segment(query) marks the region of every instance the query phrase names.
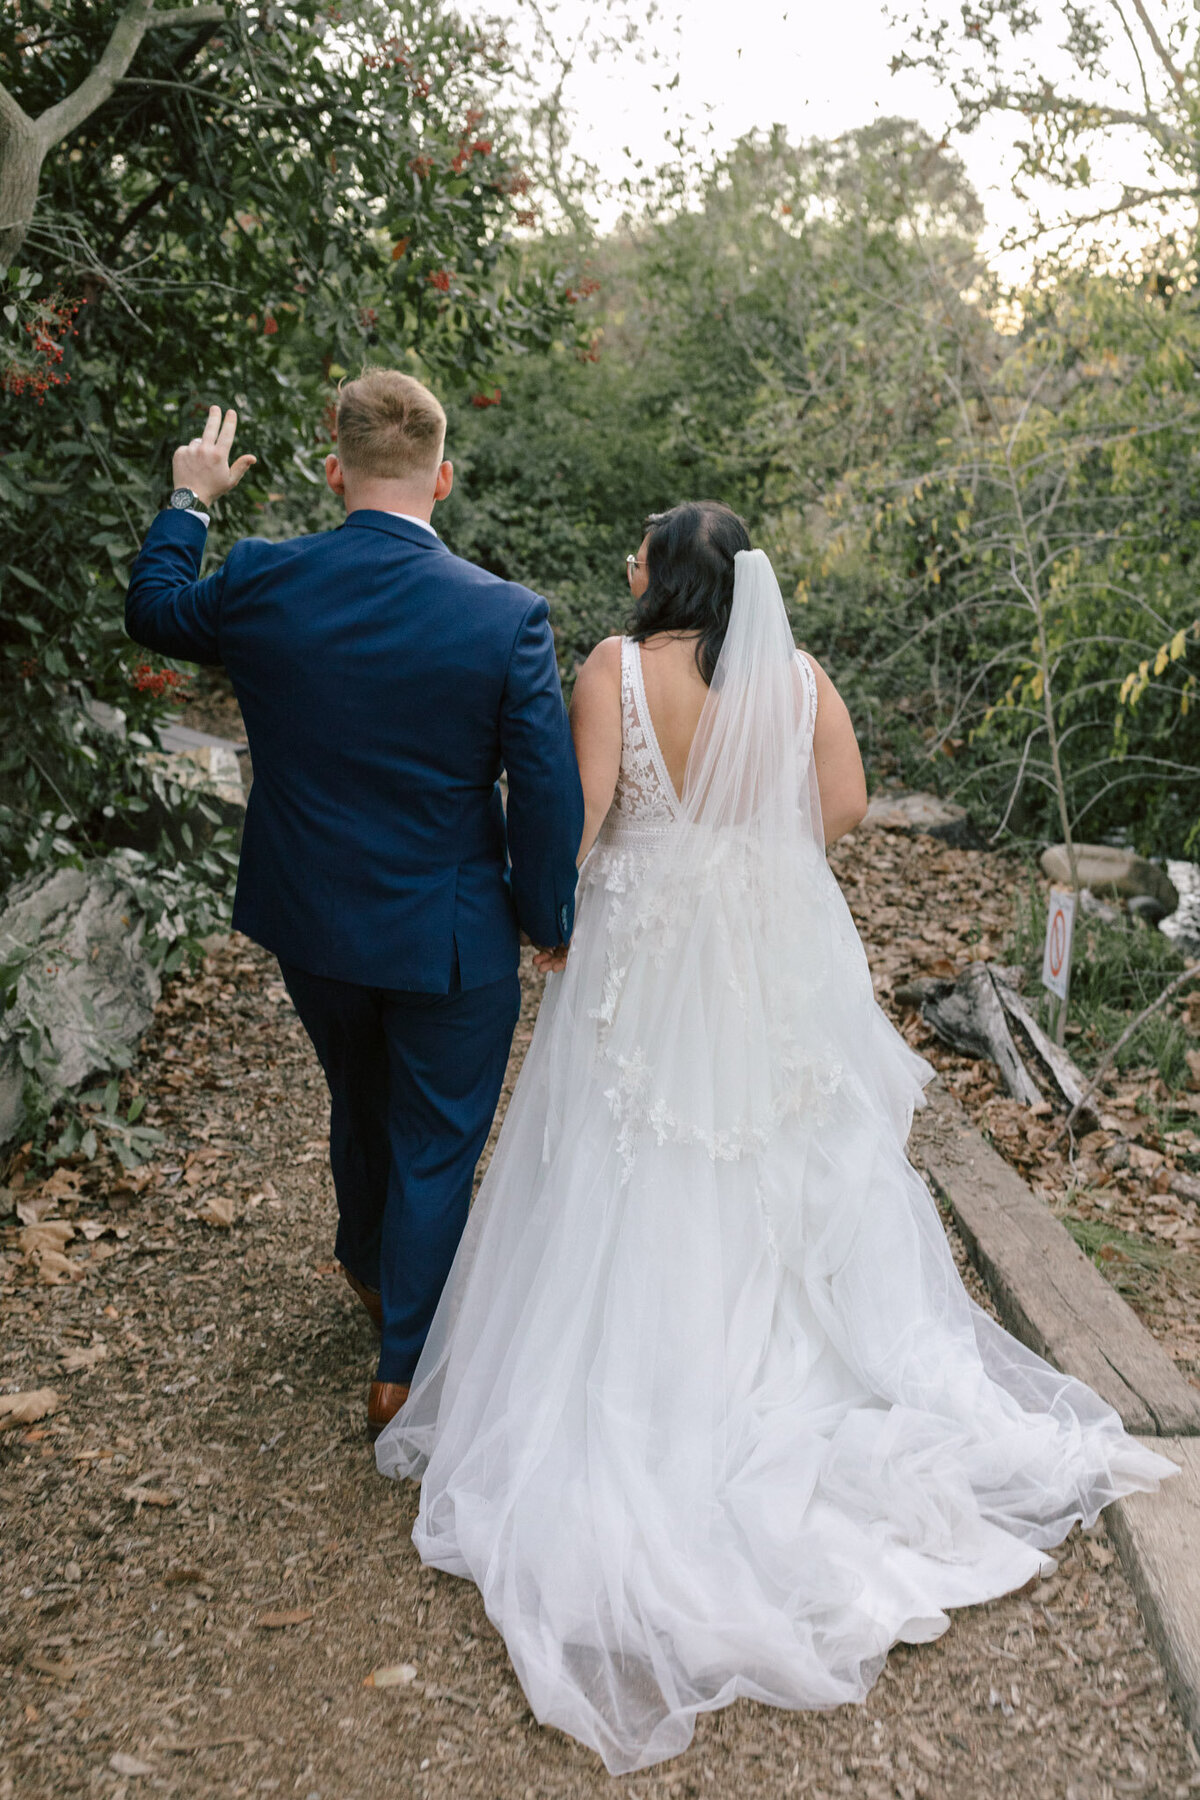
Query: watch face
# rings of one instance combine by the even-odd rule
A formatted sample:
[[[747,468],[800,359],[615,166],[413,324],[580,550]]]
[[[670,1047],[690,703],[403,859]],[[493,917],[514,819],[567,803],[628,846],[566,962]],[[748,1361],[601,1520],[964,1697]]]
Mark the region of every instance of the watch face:
[[[190,509],[196,506],[197,500],[195,493],[187,487],[175,489],[170,495],[169,504],[173,509]]]

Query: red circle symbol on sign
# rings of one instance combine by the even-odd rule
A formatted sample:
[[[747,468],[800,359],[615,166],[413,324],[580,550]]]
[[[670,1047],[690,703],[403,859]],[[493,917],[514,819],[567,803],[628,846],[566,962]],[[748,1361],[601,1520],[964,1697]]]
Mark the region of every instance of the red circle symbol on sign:
[[[1050,930],[1049,964],[1052,975],[1056,978],[1060,975],[1064,964],[1066,949],[1066,921],[1063,911],[1056,907],[1053,913]]]

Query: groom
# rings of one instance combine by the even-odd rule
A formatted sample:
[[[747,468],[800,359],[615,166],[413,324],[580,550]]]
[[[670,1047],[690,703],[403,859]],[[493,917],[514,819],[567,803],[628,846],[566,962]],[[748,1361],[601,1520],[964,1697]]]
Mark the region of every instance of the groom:
[[[451,493],[453,466],[443,459],[446,418],[435,396],[409,375],[376,368],[340,389],[336,453],[326,459],[326,481],[348,513],[339,529],[279,542],[240,540],[215,574],[199,579],[210,502],[236,485],[255,458],[229,462],[237,415],[212,407],[202,436],[175,452],[171,504],[156,517],[133,567],[126,603],[126,630],[139,643],[168,656],[226,666],[242,709],[253,768],[233,924],[277,955],[287,988],[323,1066],[331,1096],[330,1154],[340,1216],[335,1251],[353,1288],[382,1331],[378,1368],[368,1399],[368,1432],[375,1437],[402,1404],[467,1217],[473,1173],[494,1115],[519,1006],[519,932],[548,949],[570,938],[583,807],[545,601],[450,554],[430,523],[434,505]],[[508,782],[507,820],[497,781],[503,768]]]

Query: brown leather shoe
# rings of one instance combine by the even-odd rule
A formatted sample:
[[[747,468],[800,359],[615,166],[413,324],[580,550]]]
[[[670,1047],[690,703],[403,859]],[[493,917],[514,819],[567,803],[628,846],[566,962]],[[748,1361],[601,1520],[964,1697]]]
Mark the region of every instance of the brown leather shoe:
[[[367,1413],[367,1428],[369,1439],[373,1442],[401,1409],[409,1397],[410,1387],[408,1383],[392,1383],[375,1381],[370,1384]]]
[[[348,1283],[369,1315],[377,1331],[382,1331],[382,1305],[379,1291],[369,1288],[356,1277],[345,1265],[339,1264]]]

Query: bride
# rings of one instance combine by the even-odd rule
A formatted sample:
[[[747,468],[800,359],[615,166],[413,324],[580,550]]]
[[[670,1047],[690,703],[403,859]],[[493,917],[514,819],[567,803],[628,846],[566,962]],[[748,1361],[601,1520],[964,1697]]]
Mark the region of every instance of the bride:
[[[555,956],[535,1035],[407,1401],[376,1446],[382,1474],[423,1479],[414,1541],[425,1563],[476,1581],[536,1716],[596,1748],[613,1774],[645,1767],[685,1749],[698,1714],[743,1696],[796,1709],[863,1700],[894,1642],[927,1642],[948,1628],[947,1610],[999,1596],[1054,1566],[1045,1551],[1119,1495],[1156,1486],[1175,1466],[1129,1437],[1108,1405],[1005,1334],[964,1292],[931,1196],[904,1156],[911,1116],[931,1072],[876,1007],[864,952],[823,852],[865,809],[861,764],[846,710],[827,676],[795,648],[771,564],[724,505],[685,504],[654,520],[629,574],[638,602],[634,635],[601,643],[579,676],[571,714],[588,810],[571,953]]]

